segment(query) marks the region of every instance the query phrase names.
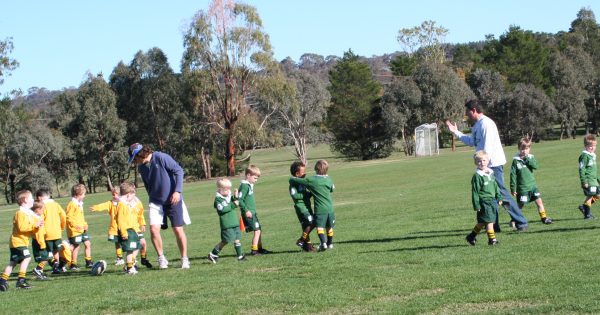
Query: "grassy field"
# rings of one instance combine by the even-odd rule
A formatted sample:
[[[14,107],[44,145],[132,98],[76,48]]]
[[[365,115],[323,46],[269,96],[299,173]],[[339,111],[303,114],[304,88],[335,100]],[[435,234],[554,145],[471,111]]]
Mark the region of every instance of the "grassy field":
[[[53,277],[48,281],[29,280],[35,288],[27,291],[16,291],[11,277],[11,290],[0,295],[3,313],[33,312],[113,314],[216,313],[272,314],[289,313],[334,314],[396,313],[409,314],[547,314],[600,313],[600,303],[594,292],[600,292],[598,253],[598,231],[600,220],[584,221],[576,207],[584,199],[578,182],[577,159],[583,145],[581,139],[534,144],[532,152],[540,162],[541,168],[536,175],[548,213],[555,223],[548,226],[541,224],[534,205],[528,205],[523,212],[530,221],[529,231],[524,233],[511,232],[507,227],[508,214],[501,212],[503,232],[496,234],[501,245],[489,248],[482,233],[478,246],[469,246],[463,239],[476,222],[470,201],[470,180],[475,167],[472,161],[473,149],[462,147],[456,152],[443,150],[439,156],[418,159],[396,155],[384,160],[348,162],[334,157],[324,146],[310,150],[310,175],[316,158],[325,158],[331,161],[330,173],[336,185],[334,196],[336,216],[335,249],[320,253],[303,253],[293,244],[301,232],[287,191],[289,166],[293,159],[290,149],[257,151],[252,160],[264,172],[255,188],[258,210],[264,230],[264,245],[274,254],[250,258],[245,262],[236,262],[232,246],[225,247],[218,265],[209,264],[204,258],[219,240],[218,218],[213,208],[214,181],[191,183],[185,186],[184,194],[193,222],[187,229],[191,270],[181,270],[174,238],[170,231],[163,231],[166,253],[173,267],[166,270],[143,270],[136,276],[125,276],[119,268],[112,265],[115,249],[105,239],[107,214],[88,213],[94,260],[105,259],[112,264],[102,277],[91,277],[84,271]],[[14,207],[0,207],[0,237],[9,238]],[[85,201],[86,207],[109,199],[109,194],[89,194]],[[8,262],[8,245],[0,250],[0,261]],[[244,251],[249,252],[250,236],[243,235]],[[514,146],[505,149],[509,159],[517,152]],[[150,248],[149,257],[155,262],[156,253]],[[147,200],[144,192],[140,190],[140,199]],[[64,206],[68,200],[59,200]]]

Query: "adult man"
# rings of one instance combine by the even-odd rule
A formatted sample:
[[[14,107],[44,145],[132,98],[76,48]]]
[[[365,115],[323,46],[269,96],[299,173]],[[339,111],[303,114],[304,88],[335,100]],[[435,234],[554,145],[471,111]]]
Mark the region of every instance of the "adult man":
[[[181,268],[187,270],[190,266],[187,254],[187,237],[182,227],[191,223],[187,210],[182,198],[183,179],[184,173],[180,165],[168,154],[152,150],[149,146],[136,143],[129,147],[129,163],[136,163],[149,197],[149,211],[151,239],[158,256],[158,264],[161,269],[168,269],[168,261],[164,255],[162,238],[160,232],[162,224],[166,226],[167,216],[170,220],[181,255]]]
[[[500,139],[497,127],[494,121],[483,114],[482,106],[478,100],[470,100],[465,103],[465,114],[468,118],[469,122],[473,123],[471,135],[466,135],[459,131],[456,124],[446,120],[447,128],[453,133],[464,143],[469,146],[474,146],[476,152],[482,150],[488,153],[490,160],[489,164],[494,173],[495,178],[501,192],[504,197],[503,205],[508,212],[518,231],[526,231],[528,227],[528,223],[517,204],[508,191],[504,183],[503,170],[503,166],[506,162],[505,156]]]

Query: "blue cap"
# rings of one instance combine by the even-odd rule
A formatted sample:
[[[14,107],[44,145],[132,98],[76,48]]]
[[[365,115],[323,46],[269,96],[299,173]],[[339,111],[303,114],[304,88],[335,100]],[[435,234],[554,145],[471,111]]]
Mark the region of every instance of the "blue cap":
[[[131,145],[128,150],[129,157],[128,162],[130,164],[132,163],[136,155],[141,151],[143,147],[142,145],[138,143],[135,143]]]

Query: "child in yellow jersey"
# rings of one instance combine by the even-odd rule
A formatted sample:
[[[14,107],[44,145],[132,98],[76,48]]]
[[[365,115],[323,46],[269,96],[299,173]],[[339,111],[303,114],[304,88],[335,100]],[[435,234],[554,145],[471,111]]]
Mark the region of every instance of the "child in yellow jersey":
[[[93,265],[91,254],[91,247],[90,238],[87,232],[88,228],[88,225],[84,218],[83,205],[83,200],[86,194],[86,187],[82,184],[77,184],[73,186],[71,191],[72,197],[66,208],[66,212],[67,234],[71,245],[72,255],[72,260],[68,268],[75,271],[80,269],[77,265],[77,258],[81,243],[83,243],[85,247],[85,256],[86,268],[91,268]]]
[[[39,227],[37,231],[32,235],[32,248],[34,260],[38,265],[32,271],[35,277],[40,280],[46,280],[47,276],[43,273],[43,269],[45,265],[49,258],[49,255],[46,246],[45,238],[46,232],[46,224]],[[44,208],[44,204],[36,201],[33,205],[31,209],[34,213],[36,219],[43,221]]]
[[[94,212],[103,211],[107,211],[109,216],[108,237],[108,242],[114,243],[115,247],[116,257],[115,265],[124,265],[123,254],[118,238],[117,224],[115,218],[117,207],[120,197],[120,191],[119,187],[114,187],[112,190],[112,199],[106,202],[99,204],[90,207],[90,211]]]
[[[117,224],[119,241],[124,252],[126,252],[126,264],[125,273],[129,275],[133,275],[137,274],[137,267],[134,266],[137,254],[140,247],[138,234],[135,229],[137,224],[137,215],[131,206],[135,197],[135,186],[129,182],[125,182],[120,185],[121,196],[117,206],[116,219]]]
[[[10,252],[10,260],[0,278],[0,291],[7,291],[9,287],[7,282],[11,273],[13,268],[18,264],[20,264],[16,288],[23,289],[28,289],[32,287],[27,283],[25,276],[27,268],[31,258],[28,248],[29,240],[33,233],[37,232],[40,227],[44,225],[44,221],[40,219],[36,218],[31,208],[34,202],[32,193],[27,190],[17,192],[17,199],[20,206],[15,215],[13,221],[13,229],[9,244]]]
[[[37,190],[36,193],[36,200],[44,204],[43,214],[46,248],[50,257],[49,261],[53,269],[52,273],[56,274],[61,272],[59,254],[63,246],[62,233],[65,229],[66,225],[66,214],[61,205],[51,198],[50,190],[44,187]],[[45,267],[46,261],[38,262],[37,270],[41,270]]]
[[[141,264],[149,268],[153,267],[147,258],[147,252],[146,247],[147,245],[144,236],[146,229],[146,223],[144,215],[144,208],[142,202],[135,196],[132,202],[131,206],[137,218],[137,224],[135,229],[138,234],[140,244],[140,248]]]

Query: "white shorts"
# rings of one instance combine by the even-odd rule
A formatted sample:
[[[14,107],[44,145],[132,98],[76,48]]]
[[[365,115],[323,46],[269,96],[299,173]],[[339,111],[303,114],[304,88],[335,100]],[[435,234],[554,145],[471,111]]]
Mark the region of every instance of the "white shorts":
[[[163,205],[159,205],[154,203],[149,203],[149,215],[150,225],[162,225],[165,219],[165,217]],[[181,200],[182,205],[181,206],[181,217],[173,217],[173,215],[178,216],[178,214],[172,214],[169,218],[171,221],[172,226],[180,226],[187,225],[191,224],[191,220],[186,206],[183,200]],[[177,224],[177,222],[183,222],[183,224]]]

